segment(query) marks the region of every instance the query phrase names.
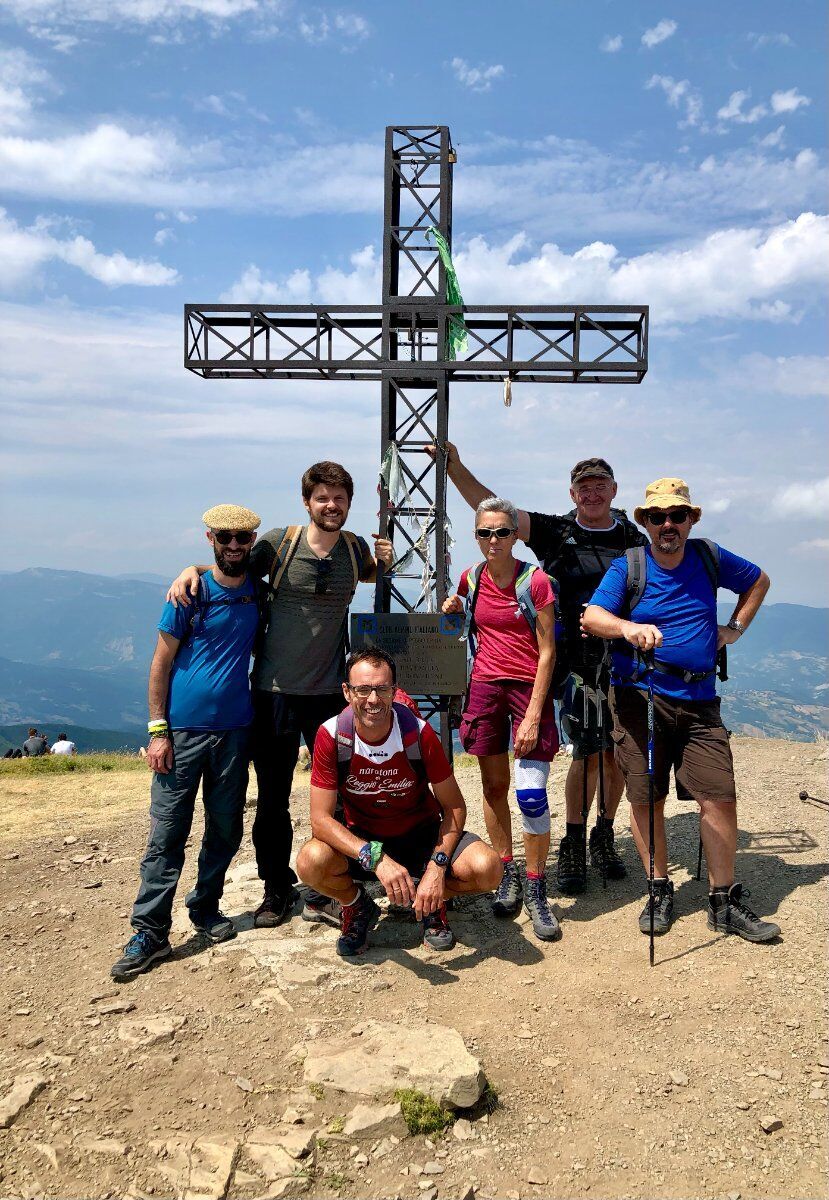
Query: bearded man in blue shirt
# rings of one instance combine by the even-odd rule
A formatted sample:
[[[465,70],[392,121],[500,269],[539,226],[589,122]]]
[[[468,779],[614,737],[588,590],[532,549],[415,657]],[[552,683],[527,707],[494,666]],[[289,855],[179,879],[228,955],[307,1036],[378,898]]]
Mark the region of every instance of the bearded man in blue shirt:
[[[679,478],[663,478],[647,486],[645,504],[634,511],[635,520],[649,531],[651,546],[630,550],[611,564],[583,616],[585,632],[614,640],[611,698],[616,759],[627,783],[633,835],[644,867],[649,873],[648,699],[644,689],[652,685],[654,709],[654,933],[665,934],[673,921],[673,885],[669,878],[664,809],[672,767],[679,800],[695,800],[700,808],[700,827],[709,874],[708,927],[755,942],[767,942],[781,934],[778,925],[759,919],[743,902],[748,893],[735,879],[737,824],[733,760],[716,693],[716,658],[721,646],[735,643],[752,622],[770,586],[769,578],[758,566],[705,539],[688,539],[702,509],[692,504],[687,484]],[[739,598],[727,625],[717,624],[717,587],[733,591]],[[650,900],[638,920],[643,934],[650,931]]]
[[[218,505],[204,514],[208,540],[214,548],[215,565],[202,576],[194,602],[187,608],[167,602],[158,625],[158,640],[150,670],[147,762],[154,773],[151,789],[150,835],[140,870],[141,883],[130,921],[135,932],[110,972],[115,980],[126,981],[172,953],[168,937],[173,903],[183,864],[200,783],[205,811],[205,825],[195,886],[185,899],[193,927],[215,943],[235,937],[234,925],[219,909],[226,872],[241,843],[253,714],[249,683],[250,658],[259,623],[259,584],[248,575],[248,564],[260,517],[237,505]]]

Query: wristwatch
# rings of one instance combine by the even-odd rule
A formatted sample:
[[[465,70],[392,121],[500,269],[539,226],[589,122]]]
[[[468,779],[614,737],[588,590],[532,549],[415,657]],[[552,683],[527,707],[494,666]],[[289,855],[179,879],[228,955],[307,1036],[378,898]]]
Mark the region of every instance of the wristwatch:
[[[437,851],[431,856],[430,861],[435,863],[439,868],[446,869],[449,865],[450,860],[448,855],[441,851]]]
[[[727,628],[731,629],[737,632],[741,635],[745,632],[745,626],[738,620],[733,618],[727,622]]]

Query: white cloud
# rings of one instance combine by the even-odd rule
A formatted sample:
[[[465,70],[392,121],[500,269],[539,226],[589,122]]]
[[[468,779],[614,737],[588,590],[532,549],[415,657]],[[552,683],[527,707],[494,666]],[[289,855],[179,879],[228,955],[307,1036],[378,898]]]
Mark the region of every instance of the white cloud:
[[[775,493],[772,503],[773,510],[782,516],[806,515],[807,516],[825,513],[829,504],[829,477],[808,482],[802,481],[788,485]]]
[[[332,14],[323,12],[313,16],[301,16],[298,21],[298,30],[302,38],[313,45],[337,37],[355,42],[363,41],[370,36],[371,27],[366,19],[356,14],[339,12]]]
[[[658,86],[663,91],[671,107],[684,109],[684,119],[678,123],[680,128],[692,127],[699,125],[702,115],[703,106],[701,98],[697,90],[693,88],[688,80],[675,81],[671,76],[655,74],[646,82],[646,89],[652,89]]]
[[[350,256],[351,271],[344,271],[334,268],[326,268],[314,278],[308,269],[297,269],[282,279],[267,279],[257,265],[250,264],[236,282],[219,297],[225,303],[314,303],[337,304],[378,302],[381,288],[381,265],[373,246],[367,246]]]
[[[54,87],[49,73],[31,56],[21,49],[0,47],[0,130],[16,130],[24,127],[29,123],[36,97],[36,92],[45,86]]]
[[[265,113],[248,104],[246,97],[243,93],[236,91],[231,91],[223,95],[210,94],[194,101],[194,110],[208,113],[230,121],[236,121],[251,118],[269,124],[271,119]]]
[[[732,499],[725,497],[719,497],[706,502],[705,507],[706,514],[720,514],[726,512],[731,507]]]
[[[40,218],[28,227],[20,226],[0,208],[0,280],[7,291],[29,284],[40,268],[51,261],[61,261],[80,270],[85,274],[109,287],[128,285],[156,287],[175,283],[178,279],[177,272],[154,260],[131,259],[119,251],[109,255],[101,254],[89,239],[79,236],[61,239],[52,232],[56,222]]]
[[[761,103],[754,106],[749,111],[743,111],[743,105],[751,94],[749,90],[739,90],[732,93],[726,105],[720,108],[717,113],[717,117],[721,120],[729,120],[742,124],[753,124],[767,115],[769,110]]]
[[[602,40],[600,46],[600,50],[605,53],[615,53],[621,50],[623,43],[623,39],[621,35],[614,36],[606,35]]]
[[[785,141],[785,127],[781,125],[774,130],[770,132],[760,139],[757,144],[761,147],[774,148],[782,147]]]
[[[646,30],[641,39],[641,44],[648,48],[652,48],[660,44],[670,38],[676,31],[678,27],[677,22],[671,19],[662,19],[653,27]]]
[[[463,59],[459,57],[454,57],[450,64],[458,81],[472,91],[481,92],[490,91],[493,81],[504,76],[505,70],[502,64],[494,64],[487,66],[472,67]]]
[[[171,240],[175,240],[175,235],[173,230],[169,227],[163,227],[155,233],[153,240],[156,245],[162,246]]]
[[[786,91],[777,91],[772,94],[771,101],[771,106],[773,114],[789,113],[797,111],[801,107],[808,106],[812,103],[811,99],[799,93],[798,88],[792,88]]]
[[[758,352],[742,356],[733,366],[720,374],[720,381],[731,389],[751,394],[767,393],[772,395],[804,398],[829,396],[829,357],[817,355],[779,355],[774,357]]]
[[[777,45],[791,47],[795,44],[790,36],[786,33],[781,33],[759,34],[755,32],[750,32],[745,36],[755,50],[766,46]]]

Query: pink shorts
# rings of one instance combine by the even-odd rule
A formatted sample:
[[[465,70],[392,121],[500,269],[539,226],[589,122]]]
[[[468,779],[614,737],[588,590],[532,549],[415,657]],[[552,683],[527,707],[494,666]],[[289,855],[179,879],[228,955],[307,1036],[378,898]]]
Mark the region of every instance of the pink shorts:
[[[466,707],[463,714],[459,732],[460,741],[466,752],[478,757],[501,754],[508,751],[510,743],[510,730],[515,731],[525,716],[534,685],[527,682],[510,680],[496,681],[480,681],[472,678]],[[559,743],[552,690],[549,692],[543,707],[536,746],[526,757],[541,761],[551,761],[558,751]]]

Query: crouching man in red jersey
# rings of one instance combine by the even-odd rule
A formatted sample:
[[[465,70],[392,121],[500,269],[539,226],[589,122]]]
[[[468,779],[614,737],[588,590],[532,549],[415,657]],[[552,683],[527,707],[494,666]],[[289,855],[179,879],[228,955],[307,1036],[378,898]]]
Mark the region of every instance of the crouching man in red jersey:
[[[491,891],[499,885],[503,869],[499,856],[475,835],[464,831],[466,805],[437,735],[429,725],[404,706],[394,702],[397,669],[391,656],[377,648],[366,648],[349,655],[343,692],[348,707],[320,727],[315,740],[311,781],[311,838],[298,853],[297,872],[304,883],[342,904],[342,925],[336,953],[349,958],[363,952],[381,911],[360,884],[376,876],[395,905],[411,905],[424,926],[424,943],[436,950],[450,950],[456,942],[447,921],[445,900],[450,896]],[[338,795],[342,805],[342,822],[334,817]]]

